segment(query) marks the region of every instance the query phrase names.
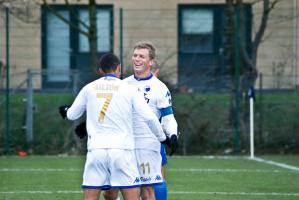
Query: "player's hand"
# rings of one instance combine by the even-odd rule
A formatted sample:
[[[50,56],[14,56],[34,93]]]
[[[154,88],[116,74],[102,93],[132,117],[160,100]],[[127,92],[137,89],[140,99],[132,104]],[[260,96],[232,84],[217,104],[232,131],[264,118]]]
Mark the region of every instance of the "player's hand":
[[[70,106],[68,105],[63,105],[65,106],[60,106],[59,108],[59,112],[62,118],[65,119],[67,115],[67,110],[68,110]]]
[[[170,146],[170,142],[169,137],[166,136],[166,139],[163,141],[161,143],[168,146],[169,148]]]
[[[178,139],[177,135],[171,135],[170,139],[169,140],[169,144],[171,151],[169,155],[171,156],[176,152],[178,145]]]
[[[81,139],[83,139],[87,134],[86,126],[86,122],[85,121],[76,126],[75,131],[76,135]]]

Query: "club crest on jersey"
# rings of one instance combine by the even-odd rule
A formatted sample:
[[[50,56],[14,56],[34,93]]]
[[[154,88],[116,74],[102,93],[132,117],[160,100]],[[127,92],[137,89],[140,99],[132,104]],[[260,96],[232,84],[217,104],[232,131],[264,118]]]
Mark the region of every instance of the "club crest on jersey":
[[[145,92],[149,92],[151,88],[149,87],[151,86],[145,86],[144,89]]]

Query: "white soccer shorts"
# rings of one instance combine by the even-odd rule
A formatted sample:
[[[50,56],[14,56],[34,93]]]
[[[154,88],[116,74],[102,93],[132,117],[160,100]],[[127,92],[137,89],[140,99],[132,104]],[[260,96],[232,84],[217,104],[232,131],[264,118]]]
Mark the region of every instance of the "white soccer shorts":
[[[97,149],[95,150],[90,150],[87,154],[85,166],[83,175],[83,179],[82,188],[96,188],[100,189],[119,188],[125,188],[136,187],[140,186],[139,175],[135,154],[134,150],[112,149]]]
[[[161,161],[162,159],[160,153],[155,151],[143,149],[136,149],[135,151],[137,160],[140,177],[140,181],[143,187],[144,186],[151,186],[156,184],[160,184],[164,181],[163,180],[161,172]]]

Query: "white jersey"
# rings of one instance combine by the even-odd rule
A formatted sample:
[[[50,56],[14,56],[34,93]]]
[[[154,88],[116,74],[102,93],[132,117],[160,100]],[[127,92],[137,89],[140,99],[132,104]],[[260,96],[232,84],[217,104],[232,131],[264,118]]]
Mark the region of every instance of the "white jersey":
[[[157,78],[151,74],[148,78],[139,79],[132,75],[123,80],[127,81],[131,85],[136,86],[142,93],[146,102],[150,107],[154,114],[156,115],[157,119],[161,119],[162,126],[166,135],[170,136],[177,133],[177,123],[173,115],[172,106],[171,95],[166,85]],[[134,114],[133,118],[134,124],[135,148],[138,149],[144,149],[144,148],[160,152],[160,144],[157,140],[154,135],[158,134],[151,131],[147,126],[145,121],[137,115]]]
[[[106,76],[92,82],[87,85],[81,90],[70,108],[68,109],[67,114],[68,119],[73,120],[78,119],[86,110],[86,126],[88,135],[87,150],[103,148],[112,148],[133,150],[135,145],[133,134],[133,113],[137,113],[143,120],[149,123],[151,129],[157,131],[160,135],[160,141],[165,139],[161,126],[158,121],[144,101],[142,96],[135,87],[129,85],[125,82],[111,75],[106,75]]]

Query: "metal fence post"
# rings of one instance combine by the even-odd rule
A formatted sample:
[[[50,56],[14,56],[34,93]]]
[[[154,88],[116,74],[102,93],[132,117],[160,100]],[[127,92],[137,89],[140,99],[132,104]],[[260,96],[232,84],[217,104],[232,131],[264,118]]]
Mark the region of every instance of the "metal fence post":
[[[72,71],[73,79],[73,91],[72,91],[75,96],[78,92],[78,88],[79,78],[79,72],[77,70],[73,70],[75,71]]]
[[[6,113],[5,120],[6,124],[5,135],[5,152],[8,153],[10,152],[11,135],[10,124],[10,81],[10,49],[9,47],[10,43],[9,22],[9,9],[7,6],[5,9],[5,16],[6,38]]]
[[[29,148],[27,149],[30,151],[32,151],[33,137],[33,87],[32,82],[33,74],[30,69],[29,71],[28,69],[27,74],[27,109],[26,116],[26,135],[27,143]]]
[[[261,73],[259,73],[259,101],[258,99],[259,105],[258,103],[259,107],[259,117],[258,121],[259,125],[258,136],[258,142],[261,143],[262,143],[263,131],[263,120],[264,122],[263,118],[264,114],[263,107],[264,102],[263,104],[263,74]]]
[[[119,11],[119,46],[120,56],[119,54],[120,58],[120,62],[122,66],[121,69],[121,79],[123,78],[124,74],[123,75],[124,70],[124,66],[125,68],[123,61],[123,8],[120,8]]]
[[[240,71],[240,7],[238,4],[236,7],[235,26],[235,82],[236,86],[235,91],[236,89],[235,96],[235,102],[236,106],[235,111],[235,127],[234,150],[236,154],[239,154],[240,152],[240,139],[239,120],[239,113],[240,109],[239,104],[239,91]]]

